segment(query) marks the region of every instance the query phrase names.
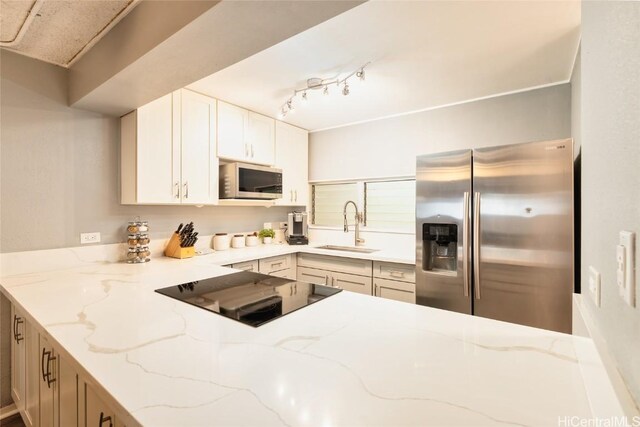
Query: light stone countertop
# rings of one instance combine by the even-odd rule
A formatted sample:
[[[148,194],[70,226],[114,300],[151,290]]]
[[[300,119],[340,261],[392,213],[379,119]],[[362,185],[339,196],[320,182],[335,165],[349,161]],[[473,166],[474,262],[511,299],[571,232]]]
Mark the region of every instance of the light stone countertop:
[[[563,416],[592,417],[588,389],[583,378],[584,364],[600,365],[599,358],[583,361],[577,355],[577,347],[590,344],[590,339],[521,326],[347,292],[343,292],[255,329],[156,293],[155,289],[235,272],[219,265],[299,250],[299,247],[260,247],[177,260],[160,257],[140,266],[91,260],[75,253],[76,263],[60,260],[57,271],[28,272],[0,277],[0,290],[49,336],[88,375],[117,402],[117,409],[132,415],[131,421],[148,426],[269,425],[317,425],[330,426],[379,425],[556,425]],[[41,261],[53,267],[50,251],[28,253],[33,264]],[[19,255],[3,256],[3,268],[9,259],[17,263]]]

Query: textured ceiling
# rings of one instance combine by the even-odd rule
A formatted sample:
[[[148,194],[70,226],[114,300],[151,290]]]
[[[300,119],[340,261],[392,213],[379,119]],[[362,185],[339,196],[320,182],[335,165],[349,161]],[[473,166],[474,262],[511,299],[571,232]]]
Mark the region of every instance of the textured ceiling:
[[[94,44],[103,35],[135,6],[136,0],[41,0],[37,1],[25,0],[0,0],[0,26],[1,46],[31,57],[59,65],[68,67]]]

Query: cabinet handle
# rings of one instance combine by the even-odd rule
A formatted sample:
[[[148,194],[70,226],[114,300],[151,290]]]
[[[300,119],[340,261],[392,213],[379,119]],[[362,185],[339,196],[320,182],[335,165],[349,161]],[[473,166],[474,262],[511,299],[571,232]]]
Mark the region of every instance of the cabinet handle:
[[[374,286],[374,296],[378,296],[378,286],[376,283]]]
[[[24,339],[22,335],[18,330],[19,325],[23,323],[25,321],[24,320],[16,315],[14,315],[14,338],[17,344],[18,343],[19,343]]]
[[[328,285],[328,275],[326,275],[325,278],[325,285],[329,286]]]
[[[334,284],[335,280],[335,277],[332,277],[331,280],[331,286],[334,287],[335,287],[335,282]]]
[[[298,283],[294,284],[294,294],[297,294],[297,284]]]
[[[54,378],[52,378],[51,365],[51,361],[55,361],[57,357],[52,357],[50,351],[47,351],[43,346],[42,350],[41,363],[42,377],[43,381],[47,381],[47,387],[51,389],[51,384],[57,380]],[[46,364],[45,361],[45,355],[46,357]]]
[[[293,294],[293,286],[290,285],[290,296],[294,295]]]
[[[189,194],[188,186],[188,182],[185,182],[184,185],[184,198],[187,199]]]
[[[295,200],[293,201],[297,202],[297,190],[294,190]]]
[[[180,198],[180,187],[179,182],[175,182],[174,186],[175,188],[175,198],[178,199]]]
[[[392,277],[404,278],[404,272],[400,271],[394,271],[392,270],[389,272]]]
[[[99,427],[102,427],[103,423],[108,421],[109,423],[109,427],[113,427],[112,426],[111,416],[107,416],[105,417],[103,412],[100,413]]]
[[[254,151],[253,144],[251,144],[251,158],[255,157],[254,156]]]
[[[282,265],[282,262],[278,262],[276,263],[272,263],[271,266],[272,270],[274,268]]]
[[[292,202],[294,201],[293,196],[293,190],[290,190],[290,201]]]
[[[245,157],[249,157],[249,153],[248,144],[245,143]]]
[[[55,356],[51,356],[51,352],[48,352],[47,359],[47,384],[48,388],[51,388],[51,385],[56,382],[56,378],[53,376],[54,372],[52,371],[50,363],[56,361],[57,357]]]

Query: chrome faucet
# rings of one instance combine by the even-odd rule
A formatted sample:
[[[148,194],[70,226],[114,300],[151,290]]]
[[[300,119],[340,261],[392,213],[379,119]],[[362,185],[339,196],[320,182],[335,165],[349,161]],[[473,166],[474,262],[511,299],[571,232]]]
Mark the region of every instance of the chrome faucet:
[[[348,233],[349,229],[347,228],[349,227],[347,219],[347,213],[346,211],[347,207],[350,203],[354,205],[355,211],[355,246],[364,246],[365,240],[360,237],[360,233],[359,226],[363,221],[363,217],[362,213],[359,213],[356,203],[350,200],[345,203],[343,210],[344,222],[344,232]]]

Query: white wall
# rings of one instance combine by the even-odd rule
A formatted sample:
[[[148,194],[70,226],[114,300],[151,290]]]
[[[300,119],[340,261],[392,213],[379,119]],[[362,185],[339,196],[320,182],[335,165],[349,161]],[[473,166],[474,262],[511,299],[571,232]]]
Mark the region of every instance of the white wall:
[[[625,304],[618,294],[616,279],[616,247],[619,230],[634,230],[638,239],[640,231],[640,2],[583,1],[582,6],[581,92],[582,190],[582,290],[586,294],[589,265],[601,272],[601,307],[597,308],[586,295],[587,307],[607,345],[617,362],[619,371],[636,401],[640,405],[640,298],[636,298],[637,307],[633,308]],[[636,293],[640,278],[636,267]],[[636,266],[640,265],[640,256],[636,253]]]
[[[570,83],[463,104],[314,133],[310,134],[309,180],[330,180],[403,176],[415,176],[415,157],[419,154],[550,139],[571,137],[571,96]]]

